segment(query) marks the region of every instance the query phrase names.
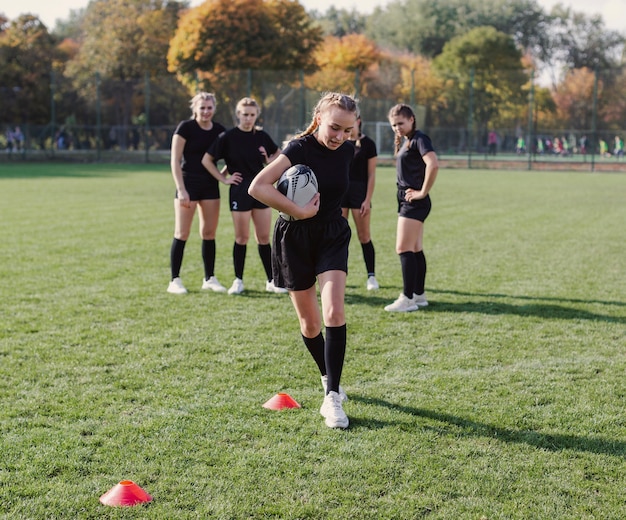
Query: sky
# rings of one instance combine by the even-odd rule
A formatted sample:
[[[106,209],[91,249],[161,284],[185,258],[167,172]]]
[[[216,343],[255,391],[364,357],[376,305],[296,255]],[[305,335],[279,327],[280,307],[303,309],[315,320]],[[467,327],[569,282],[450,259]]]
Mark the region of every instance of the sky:
[[[87,6],[90,0],[22,0],[16,1],[2,0],[0,4],[0,13],[4,13],[10,20],[15,18],[21,14],[30,13],[37,15],[50,29],[54,28],[57,19],[67,19],[71,9],[79,9]],[[583,12],[589,15],[600,14],[608,28],[626,33],[626,6],[624,0],[538,0],[539,4],[548,10],[557,3],[562,3],[576,11]],[[314,9],[324,13],[328,7],[333,6],[350,10],[354,8],[364,14],[369,14],[378,6],[384,6],[389,0],[318,0],[299,0],[307,11]],[[204,0],[191,0],[191,5],[197,5]]]

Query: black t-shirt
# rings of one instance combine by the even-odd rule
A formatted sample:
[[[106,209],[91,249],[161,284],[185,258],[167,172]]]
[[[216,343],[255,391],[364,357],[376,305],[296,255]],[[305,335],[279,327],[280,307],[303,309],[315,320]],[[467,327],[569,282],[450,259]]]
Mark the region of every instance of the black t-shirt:
[[[343,196],[348,189],[350,165],[354,156],[354,146],[352,142],[346,140],[337,150],[332,150],[319,143],[314,135],[310,134],[290,141],[282,152],[290,161],[292,165],[301,164],[309,166],[315,174],[318,181],[318,187],[320,195],[320,206],[317,215],[310,220],[326,220],[341,217],[341,204]]]
[[[264,130],[257,130],[246,132],[236,126],[222,134],[208,149],[208,153],[217,161],[223,158],[226,163],[229,173],[241,172],[244,182],[249,183],[264,166],[265,158],[259,150],[262,145],[269,157],[277,151],[278,147],[269,135]]]
[[[368,160],[377,156],[377,151],[375,142],[368,136],[364,135],[359,139],[360,147],[356,146],[356,141],[351,141],[355,146],[355,153],[350,170],[350,182],[368,183]]]
[[[421,189],[425,178],[426,165],[422,157],[426,154],[434,150],[431,140],[427,135],[418,130],[414,134],[411,139],[403,143],[397,155],[397,161],[396,165],[397,175],[397,184],[398,188],[403,189],[412,188],[417,190]]]
[[[202,158],[208,149],[218,136],[225,131],[225,127],[219,123],[215,122],[210,130],[203,130],[199,125],[195,119],[180,122],[174,133],[185,139],[181,168],[184,174],[207,174],[208,172],[201,163]]]

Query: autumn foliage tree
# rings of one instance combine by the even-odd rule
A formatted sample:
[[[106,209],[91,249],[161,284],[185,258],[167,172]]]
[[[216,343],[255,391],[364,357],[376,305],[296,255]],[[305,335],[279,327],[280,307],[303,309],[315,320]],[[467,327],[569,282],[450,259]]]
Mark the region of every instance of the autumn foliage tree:
[[[368,81],[374,79],[376,72],[375,66],[383,55],[376,44],[361,34],[349,34],[342,37],[327,37],[313,55],[319,69],[316,73],[311,75],[307,78],[306,85],[310,88],[318,90],[334,90],[366,96],[368,92]]]
[[[208,0],[202,4],[189,10],[181,16],[167,55],[168,69],[193,91],[198,79],[202,79],[210,85],[218,84],[221,76],[233,71],[249,69],[283,71],[282,74],[293,72],[295,78],[299,70],[312,70],[315,65],[311,54],[322,40],[321,29],[313,24],[311,19],[300,4],[291,0]]]
[[[563,80],[557,87],[553,94],[553,98],[556,106],[556,115],[561,124],[569,128],[579,128],[583,129],[591,127],[594,85],[595,81],[595,75],[593,71],[588,68],[584,67],[580,69],[573,69],[568,72]]]
[[[143,80],[145,76],[155,77],[167,74],[166,57],[170,39],[174,32],[181,6],[178,2],[161,0],[92,0],[86,9],[81,28],[80,49],[74,58],[68,62],[65,74],[73,79],[75,88],[84,98],[95,99],[96,74],[101,79],[101,93],[116,109],[114,120],[105,121],[110,124],[130,125],[133,115],[142,109],[140,99],[135,95],[139,81],[143,91]]]

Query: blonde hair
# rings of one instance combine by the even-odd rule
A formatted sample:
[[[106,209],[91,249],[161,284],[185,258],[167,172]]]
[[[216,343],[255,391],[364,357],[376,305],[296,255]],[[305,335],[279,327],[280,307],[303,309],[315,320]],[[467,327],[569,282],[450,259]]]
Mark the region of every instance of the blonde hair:
[[[261,112],[261,108],[255,99],[250,97],[244,97],[237,102],[236,108],[236,112],[237,116],[242,111],[244,107],[255,107],[257,110],[257,119]],[[254,132],[262,129],[259,125],[255,125],[252,131]]]
[[[308,127],[301,133],[295,136],[297,137],[301,137],[312,134],[317,130],[318,126],[317,116],[332,107],[337,107],[348,112],[354,113],[357,118],[360,116],[357,101],[350,96],[334,92],[328,92],[322,96],[314,108],[312,120]]]
[[[190,101],[190,108],[192,111],[192,117],[196,118],[196,110],[199,104],[204,101],[212,101],[215,107],[217,107],[217,101],[215,95],[212,93],[204,92],[200,92],[194,96]]]
[[[391,108],[388,114],[388,119],[399,116],[405,117],[407,119],[413,118],[413,123],[411,131],[407,136],[410,140],[416,131],[416,122],[415,115],[412,109],[409,105],[403,104],[397,104]],[[395,148],[395,154],[397,154],[401,148],[403,137],[396,134],[394,142]]]
[[[260,107],[255,99],[250,97],[245,97],[241,99],[237,102],[236,109],[236,113],[239,113],[243,108],[244,107],[253,107],[257,108],[257,116],[260,115],[261,111]]]

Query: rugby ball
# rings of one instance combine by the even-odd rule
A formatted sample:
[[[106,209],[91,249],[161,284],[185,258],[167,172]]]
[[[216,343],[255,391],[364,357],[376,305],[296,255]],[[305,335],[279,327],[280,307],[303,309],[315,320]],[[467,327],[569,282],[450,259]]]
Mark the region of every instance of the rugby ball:
[[[307,165],[297,164],[292,166],[284,172],[279,179],[277,185],[277,190],[299,206],[302,207],[308,203],[318,191],[318,184],[317,179],[313,171]],[[280,216],[284,219],[290,221],[297,220],[296,218],[279,211]]]

